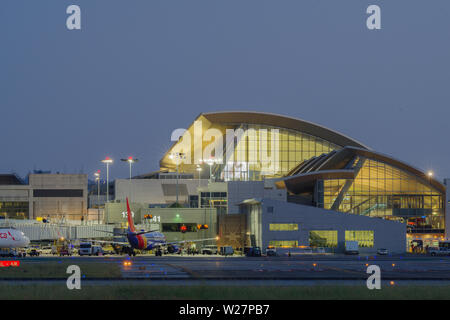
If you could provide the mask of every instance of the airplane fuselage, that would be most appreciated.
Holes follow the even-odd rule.
[[[132,232],[128,232],[127,237],[128,241],[133,249],[146,250],[152,250],[166,245],[166,238],[162,233],[158,232],[153,232],[145,234],[137,235]]]
[[[0,248],[21,248],[26,247],[29,245],[30,241],[28,237],[26,237],[22,231],[12,228],[0,228]]]

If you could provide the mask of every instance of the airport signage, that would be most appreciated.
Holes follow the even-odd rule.
[[[16,261],[12,260],[13,261],[0,261],[0,267],[19,267],[20,265],[20,261]]]

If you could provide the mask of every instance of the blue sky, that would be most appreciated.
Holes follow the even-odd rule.
[[[447,145],[450,91],[450,2],[443,0],[426,1],[406,0],[389,1],[341,0],[145,0],[118,1],[114,0],[43,0],[37,1],[3,0],[0,5],[0,99],[2,130],[0,171],[25,174],[34,169],[91,173],[103,168],[99,161],[107,155],[115,159],[132,155],[142,160],[135,166],[135,173],[143,173],[158,169],[158,161],[170,145],[170,134],[174,128],[187,127],[199,113],[224,110],[248,110],[279,113],[318,123],[357,139],[377,151],[388,154],[424,170],[433,169],[439,178],[450,177],[450,151]],[[66,8],[71,4],[80,5],[82,12],[82,31],[66,30]],[[382,30],[371,31],[366,28],[366,9],[371,3],[381,6]],[[127,177],[127,166],[117,161],[111,168],[112,177]]]

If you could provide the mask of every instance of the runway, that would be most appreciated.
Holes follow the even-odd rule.
[[[147,280],[160,283],[190,282],[215,283],[221,283],[225,281],[227,285],[232,283],[257,282],[262,280],[266,283],[274,281],[278,283],[289,282],[308,283],[312,284],[316,282],[349,282],[365,280],[370,276],[366,273],[368,265],[378,265],[381,270],[381,277],[383,281],[392,281],[438,283],[450,283],[450,257],[434,257],[407,255],[403,256],[373,256],[315,255],[288,257],[256,257],[186,256],[171,255],[159,257],[151,256],[124,257],[116,256],[94,257],[48,257],[24,258],[29,263],[40,263],[52,261],[70,261],[74,264],[80,261],[85,262],[94,261],[98,263],[112,263],[120,265],[122,278],[118,279],[99,279],[91,281],[138,281]],[[124,265],[123,261],[131,261],[131,266]]]

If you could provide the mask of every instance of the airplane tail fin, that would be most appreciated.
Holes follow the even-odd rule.
[[[134,224],[132,215],[129,204],[128,198],[126,198],[127,206],[127,211],[128,227],[131,232],[136,232]]]

